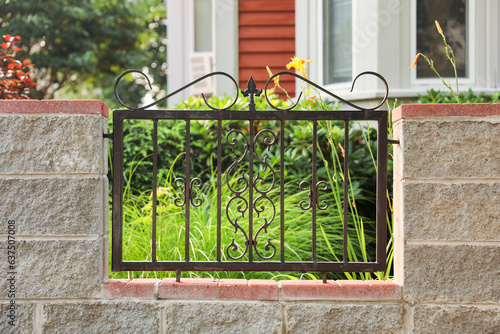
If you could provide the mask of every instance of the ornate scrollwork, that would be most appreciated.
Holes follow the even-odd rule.
[[[314,203],[316,205],[317,209],[321,210],[325,210],[328,208],[328,204],[325,200],[321,200],[322,206],[318,203],[318,194],[315,199],[313,199],[313,195],[312,186],[311,182],[307,181],[302,181],[299,185],[299,189],[303,191],[309,190],[308,195],[309,200],[306,206],[303,205],[307,202],[304,200],[300,201],[299,204],[300,208],[305,211],[310,209]],[[316,195],[321,190],[325,191],[328,190],[328,184],[324,181],[320,181],[315,184],[316,190]]]
[[[259,203],[267,201],[272,206],[272,214],[269,219],[263,218],[264,222],[258,229],[254,236],[254,240],[257,241],[259,235],[263,230],[267,234],[267,229],[271,224],[273,222],[276,215],[276,208],[274,203],[267,195],[274,187],[276,180],[276,174],[274,170],[267,160],[268,156],[261,157],[255,149],[259,137],[267,134],[263,140],[267,150],[275,143],[276,135],[270,129],[263,129],[257,133],[254,139],[254,147],[255,155],[260,163],[264,165],[263,173],[270,170],[272,176],[270,184],[266,189],[259,189],[258,184],[262,185],[265,180],[258,172],[254,180],[254,189],[260,194],[254,201],[254,208],[258,218],[265,210],[265,205],[256,205]],[[254,250],[259,257],[263,259],[272,259],[276,253],[276,248],[271,242],[270,238],[267,238],[267,242],[264,247],[264,251],[269,251],[272,247],[273,251],[270,256],[265,256],[260,253],[257,247],[257,242],[254,243]]]
[[[182,183],[184,186],[182,187],[183,199],[177,196],[174,200],[174,204],[179,207],[184,206],[188,198],[191,204],[191,205],[195,207],[199,207],[202,203],[202,199],[199,197],[193,198],[192,194],[194,193],[193,187],[200,188],[202,183],[201,178],[193,178],[190,182],[189,188],[186,188],[186,179],[178,177],[174,181],[175,187],[181,188],[182,186],[178,183]]]
[[[216,108],[209,104],[203,92],[201,95],[205,103],[210,109],[218,111],[231,109],[230,108],[237,102],[239,90],[238,84],[234,78],[228,74],[224,72],[213,72],[205,75],[180,88],[164,97],[147,105],[142,107],[138,107],[134,108],[124,103],[119,96],[117,89],[119,83],[124,76],[131,73],[137,73],[145,77],[150,89],[152,89],[151,83],[147,75],[141,71],[133,69],[124,72],[120,74],[117,78],[115,82],[114,89],[114,93],[117,100],[121,105],[128,109],[133,110],[143,110],[151,107],[165,100],[195,84],[199,82],[212,76],[221,75],[229,78],[234,84],[236,88],[236,94],[234,99],[232,103],[226,107],[220,108]]]
[[[275,78],[281,75],[290,75],[302,80],[324,93],[354,108],[358,110],[363,111],[375,110],[379,108],[384,104],[388,97],[389,90],[388,85],[385,79],[378,73],[369,71],[363,72],[357,75],[354,79],[352,83],[350,91],[352,92],[354,88],[355,83],[358,78],[364,75],[372,75],[380,79],[383,83],[386,89],[385,95],[382,101],[377,105],[371,108],[365,108],[354,104],[336,95],[322,87],[302,76],[291,72],[284,71],[275,74],[269,78],[265,85],[264,92],[268,105],[276,110],[281,111],[289,111],[296,107],[299,103],[302,96],[302,91],[300,94],[295,104],[289,108],[283,109],[277,107],[272,104],[269,99],[267,95],[267,88],[270,83]]]
[[[228,257],[234,260],[237,260],[243,257],[248,251],[249,245],[249,239],[247,233],[238,223],[238,218],[231,219],[230,210],[229,210],[231,203],[238,200],[244,203],[243,208],[239,203],[236,207],[236,209],[241,215],[243,217],[248,208],[248,202],[242,195],[248,188],[249,183],[243,170],[241,170],[241,175],[236,178],[236,183],[243,186],[236,190],[231,184],[230,180],[231,170],[234,174],[238,174],[240,164],[246,158],[249,148],[249,146],[247,138],[243,132],[239,130],[231,129],[226,136],[226,140],[233,152],[238,142],[238,135],[242,136],[244,140],[243,149],[244,147],[244,153],[238,158],[235,154],[233,163],[228,168],[225,173],[226,179],[226,183],[228,187],[235,196],[231,197],[226,205],[226,215],[230,223],[235,228],[234,233],[237,233],[239,229],[243,234],[245,241],[245,247],[244,251],[235,257],[230,254],[230,249],[234,252],[238,251],[239,247],[233,238],[230,244],[226,248],[226,253]],[[234,133],[237,135],[231,139],[229,138]]]

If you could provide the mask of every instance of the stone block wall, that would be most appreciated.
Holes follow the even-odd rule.
[[[396,248],[395,280],[403,286],[403,294],[406,332],[431,333],[500,333],[500,104],[436,104],[432,105],[404,105],[396,109],[393,114],[395,137],[401,143],[395,147],[394,187]]]
[[[11,333],[347,333],[496,333],[500,331],[500,105],[466,105],[402,106],[394,111],[396,138],[400,143],[395,149],[395,213],[396,253],[394,281],[330,281],[326,284],[312,281],[286,281],[183,279],[179,283],[174,280],[108,280],[108,196],[106,123],[109,109],[100,101],[6,101],[0,101],[0,242],[3,250],[0,257],[0,333]],[[9,264],[7,248],[13,239],[15,248],[14,264]],[[14,226],[15,234],[9,234],[9,226]],[[15,327],[9,323],[15,314]]]

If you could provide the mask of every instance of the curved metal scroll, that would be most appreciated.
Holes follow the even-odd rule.
[[[267,251],[273,250],[271,254],[267,256],[260,253],[257,247],[257,241],[261,232],[268,233],[267,228],[271,225],[275,218],[276,214],[276,208],[274,203],[270,197],[268,197],[268,193],[273,189],[276,181],[276,174],[270,163],[267,160],[268,156],[266,155],[262,157],[258,154],[256,150],[254,149],[256,157],[260,163],[264,165],[264,169],[262,172],[270,171],[271,175],[270,185],[264,189],[259,189],[258,184],[262,185],[265,180],[258,172],[254,180],[254,189],[260,194],[254,201],[254,208],[258,218],[265,210],[265,205],[262,203],[268,203],[272,209],[271,217],[264,217],[262,218],[264,222],[258,229],[253,238],[254,242],[253,246],[256,254],[261,258],[266,260],[274,257],[276,253],[276,246],[272,243],[270,237],[267,238],[267,242],[264,246],[264,250]],[[276,136],[270,129],[263,129],[256,134],[254,140],[254,146],[258,141],[259,136],[264,136],[263,142],[268,150],[276,141]]]
[[[188,198],[191,203],[191,205],[195,207],[199,207],[202,203],[202,199],[199,197],[193,198],[193,187],[200,188],[202,183],[201,178],[193,178],[190,182],[190,186],[186,188],[186,179],[179,177],[174,180],[175,187],[181,188],[180,182],[184,184],[184,187],[182,191],[183,199],[177,196],[174,200],[174,204],[178,207],[181,207],[185,205]]]
[[[195,84],[209,77],[219,75],[225,76],[229,78],[234,83],[236,90],[236,95],[233,102],[229,106],[222,108],[216,108],[209,104],[206,98],[203,93],[201,94],[203,99],[205,103],[210,109],[219,111],[224,110],[230,109],[236,102],[238,98],[239,90],[238,84],[234,78],[228,74],[224,72],[213,72],[205,75],[197,79],[164,97],[145,106],[135,108],[128,105],[123,102],[119,96],[117,89],[119,83],[124,76],[130,73],[136,73],[140,74],[146,78],[148,84],[150,89],[152,88],[150,81],[146,74],[138,70],[132,69],[124,72],[120,74],[117,78],[115,82],[114,89],[114,93],[117,100],[121,105],[128,109],[135,110],[141,109],[146,109],[155,105],[165,100]]]
[[[319,196],[317,195],[320,189],[324,191],[328,190],[328,184],[324,181],[320,181],[316,183],[316,198],[313,198],[313,193],[312,186],[311,182],[307,181],[302,181],[299,185],[299,189],[303,191],[309,190],[308,195],[309,200],[306,206],[303,205],[307,202],[304,200],[300,201],[299,205],[301,209],[305,211],[309,209],[314,205],[316,205],[317,209],[321,210],[325,210],[328,208],[328,204],[324,199],[320,202],[324,205],[322,206],[319,205],[318,200]]]
[[[234,233],[237,233],[239,229],[244,236],[245,242],[245,248],[238,256],[232,256],[230,253],[230,249],[234,252],[238,252],[239,248],[233,237],[231,243],[226,248],[226,254],[230,259],[235,260],[241,259],[248,251],[249,247],[249,238],[245,230],[238,222],[238,217],[231,219],[230,208],[231,203],[234,202],[237,204],[236,209],[243,217],[249,206],[248,201],[241,195],[247,190],[250,182],[247,180],[243,171],[241,171],[241,175],[235,180],[237,184],[242,185],[242,189],[237,189],[233,188],[230,182],[230,175],[232,170],[236,174],[238,174],[238,167],[245,158],[249,150],[249,145],[248,140],[244,133],[239,130],[233,129],[227,133],[226,138],[227,143],[230,145],[233,151],[238,142],[237,138],[233,137],[230,141],[230,135],[234,133],[243,137],[244,144],[243,147],[244,151],[239,159],[235,154],[233,162],[226,171],[226,183],[231,192],[234,194],[229,200],[226,205],[226,215],[230,224],[234,227]],[[244,207],[237,203],[238,200],[243,202]]]
[[[379,104],[374,107],[370,108],[365,108],[354,104],[334,94],[322,87],[300,75],[291,72],[283,71],[284,72],[279,72],[270,77],[266,83],[264,91],[265,97],[269,106],[279,111],[289,111],[296,107],[300,101],[302,95],[302,91],[300,94],[295,104],[289,108],[283,109],[277,107],[272,104],[268,98],[267,93],[268,86],[271,81],[275,78],[281,75],[290,75],[300,79],[319,90],[332,97],[352,107],[361,111],[375,110],[379,108],[384,104],[388,97],[389,90],[388,85],[385,79],[378,73],[369,71],[363,72],[357,75],[354,79],[352,83],[350,91],[352,92],[356,81],[358,78],[364,75],[371,75],[375,76],[381,80],[385,86],[386,90],[385,95],[383,99]]]

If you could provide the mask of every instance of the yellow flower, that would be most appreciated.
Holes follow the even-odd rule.
[[[443,32],[438,21],[436,20],[435,19],[435,24],[439,34],[442,35],[443,35]]]
[[[160,198],[169,194],[170,192],[170,188],[168,187],[157,187],[157,198]],[[153,196],[153,192],[151,192],[149,199],[151,200]]]
[[[416,66],[418,58],[423,54],[419,53],[418,53],[415,58],[414,61],[414,62],[410,68],[413,69],[414,69],[415,65]]]
[[[278,85],[279,87],[279,76],[278,76],[274,78],[273,79],[275,85],[275,89]],[[269,67],[267,65],[266,68],[270,77],[274,76],[273,75],[273,74]]]
[[[303,60],[299,58],[295,57],[293,57],[291,62],[286,65],[286,67],[287,69],[294,68],[298,71],[299,71],[302,76],[306,77],[306,69],[304,65],[305,62],[312,62],[312,60]]]

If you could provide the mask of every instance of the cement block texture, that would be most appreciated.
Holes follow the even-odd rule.
[[[450,240],[473,241],[500,241],[500,183],[453,183],[449,184],[429,183],[405,183],[403,187],[405,208],[404,217],[405,240]]]
[[[2,200],[0,204],[0,217],[16,220],[16,236],[61,235],[101,235],[103,230],[102,223],[103,198],[104,183],[107,182],[107,177],[94,177],[54,178],[23,177],[17,178],[0,178],[0,189],[2,189]],[[0,234],[6,234],[8,230],[4,229]]]
[[[174,302],[165,305],[166,321],[166,333],[205,333],[209,334],[232,333],[282,333],[281,318],[281,305],[276,303],[239,303],[231,302],[227,303],[223,302]]]
[[[50,115],[0,114],[0,156],[4,157],[0,161],[0,174],[62,173],[101,173],[105,171],[105,162],[102,156],[103,148],[103,116],[98,114],[82,115]]]
[[[54,298],[96,298],[100,296],[102,289],[101,255],[103,251],[102,246],[102,241],[96,240],[18,240],[16,244],[16,299]],[[2,280],[0,284],[0,298],[7,298],[8,281]],[[5,241],[1,248],[6,249]]]
[[[43,312],[43,318],[42,332],[47,334],[50,333],[68,333],[103,334],[128,333],[132,334],[143,333],[159,333],[159,307],[154,304],[139,302],[104,303],[94,302],[88,302],[86,303],[56,303],[44,305]]]
[[[322,304],[304,303],[304,304],[285,305],[286,327],[286,333],[377,333],[403,333],[403,309],[402,305],[390,304],[359,304],[355,305],[351,304]]]
[[[500,122],[477,121],[410,120],[403,124],[403,135],[402,148],[404,156],[403,177],[408,178],[500,178]]]
[[[34,316],[34,312],[35,308],[34,304],[28,303],[20,303],[14,299],[15,303],[15,309],[9,309],[9,307],[12,308],[10,301],[5,301],[0,304],[0,308],[1,312],[0,317],[0,333],[5,334],[30,334],[34,332],[33,328]],[[9,324],[10,321],[14,321],[13,324]]]
[[[464,245],[439,245],[417,244],[407,244],[404,256],[404,299],[410,302],[414,301],[421,302],[437,302],[460,303],[464,302],[477,303],[500,303],[500,247],[496,246]]]
[[[440,306],[416,305],[413,317],[414,326],[413,333],[426,333],[433,334],[437,333],[444,334],[448,333],[452,334],[459,333],[463,334],[490,333],[500,333],[500,306],[474,306],[468,305]]]

